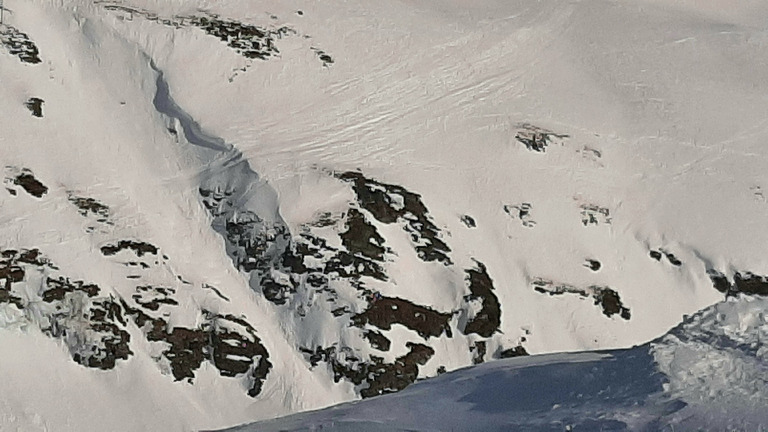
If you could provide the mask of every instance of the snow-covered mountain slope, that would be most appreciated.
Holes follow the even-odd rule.
[[[685,430],[713,431],[734,430],[762,430],[768,423],[765,392],[768,348],[765,344],[768,300],[749,297],[717,304],[693,316],[656,341],[626,350],[545,355],[503,360],[464,369],[416,384],[397,394],[229,429],[235,431],[429,431],[611,431],[634,430],[662,431]]]
[[[121,430],[218,428],[401,390],[418,379],[493,359],[551,352],[625,348],[658,337],[692,313],[738,292],[768,294],[766,175],[766,6],[761,2],[689,1],[571,2],[482,1],[360,2],[6,0],[0,39],[0,151],[4,181],[0,196],[0,343],[0,426],[29,430]]]

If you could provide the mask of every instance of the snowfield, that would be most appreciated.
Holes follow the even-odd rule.
[[[341,430],[499,430],[724,429],[754,430],[765,426],[764,296],[768,295],[768,171],[767,3],[755,0],[508,1],[389,1],[6,0],[0,35],[0,404],[0,430],[184,430],[221,429],[367,398],[375,399],[245,428],[335,427]]]

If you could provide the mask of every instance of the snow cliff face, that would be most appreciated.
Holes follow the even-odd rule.
[[[485,2],[469,6],[456,2],[335,4],[246,2],[108,2],[34,0],[7,3],[6,23],[0,28],[0,150],[4,181],[0,201],[0,344],[15,354],[1,360],[2,379],[19,394],[0,396],[5,423],[18,427],[135,429],[221,427],[404,389],[416,380],[493,359],[551,352],[626,347],[658,337],[688,314],[729,296],[768,293],[768,265],[761,251],[767,243],[763,139],[764,29],[752,20],[766,13],[757,1],[722,16],[686,4]],[[74,371],[60,381],[45,415],[24,411],[34,396],[21,377],[42,385],[65,370]],[[115,417],[71,419],[71,411],[94,401],[72,390],[82,385],[107,390],[97,403]],[[162,425],[132,415],[131,406],[162,414]],[[42,353],[54,360],[41,366]]]

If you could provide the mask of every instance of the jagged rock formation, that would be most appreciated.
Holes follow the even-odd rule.
[[[27,34],[10,25],[5,24],[0,27],[0,45],[4,46],[12,56],[17,56],[23,63],[32,64],[37,64],[42,62],[39,51],[35,43],[31,40]]]

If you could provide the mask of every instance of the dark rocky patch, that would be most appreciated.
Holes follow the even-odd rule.
[[[309,360],[314,366],[324,361],[329,364],[333,373],[335,382],[345,379],[359,386],[366,386],[360,389],[361,397],[366,398],[399,391],[416,381],[420,365],[424,365],[435,353],[433,349],[423,344],[409,342],[405,345],[410,351],[406,354],[397,358],[394,363],[385,363],[381,357],[371,356],[368,362],[354,356],[349,348],[344,348],[337,350],[335,346],[326,348],[318,347],[314,351],[304,348],[300,350],[309,356]]]
[[[383,394],[396,392],[402,390],[418,379],[419,365],[425,365],[428,361],[435,353],[433,349],[423,344],[409,342],[405,344],[409,351],[407,354],[396,359],[395,363],[388,367],[381,364],[374,365],[372,373],[374,378],[370,381],[368,387],[361,390],[360,394],[364,398],[376,396]]]
[[[200,29],[209,35],[218,39],[240,55],[248,59],[266,60],[279,56],[280,52],[275,42],[285,37],[298,35],[297,31],[291,27],[285,26],[274,28],[267,28],[223,18],[215,14],[208,14],[192,16],[176,16],[163,18],[152,12],[147,10],[114,4],[105,4],[104,9],[124,14],[131,19],[136,15],[148,20],[177,29],[192,26]],[[314,47],[311,47],[326,68],[335,62],[326,52]],[[272,19],[278,19],[273,14]],[[304,34],[305,39],[310,37]]]
[[[272,255],[269,251],[277,245],[275,241],[278,236],[289,237],[286,229],[282,226],[275,226],[269,227],[263,219],[251,211],[244,211],[230,216],[225,222],[224,228],[229,242],[236,248],[237,266],[247,272],[258,270],[263,273],[269,269],[272,261]]]
[[[101,247],[102,254],[106,256],[112,256],[123,250],[132,250],[137,256],[141,257],[147,254],[157,255],[158,251],[157,247],[148,243],[130,240],[121,240],[116,244],[108,244]]]
[[[37,47],[28,35],[9,25],[5,24],[0,29],[0,45],[3,45],[11,55],[17,56],[23,63],[32,64],[41,63],[40,54]]]
[[[159,310],[161,305],[178,305],[178,302],[172,297],[176,290],[172,288],[156,287],[150,285],[136,286],[136,293],[132,295],[132,299],[140,306],[148,310],[155,311]]]
[[[384,242],[384,238],[380,236],[375,227],[365,219],[364,215],[357,209],[351,208],[348,213],[346,221],[347,226],[347,230],[340,234],[342,244],[346,249],[354,254],[359,254],[372,260],[382,261],[386,250],[383,246]]]
[[[48,188],[34,176],[31,170],[23,167],[18,174],[12,175],[6,178],[6,184],[20,187],[29,194],[37,198],[40,198],[48,192]],[[14,171],[17,170],[12,167],[8,167],[9,170]]]
[[[462,215],[460,219],[463,224],[468,228],[475,228],[477,225],[475,219],[468,215]]]
[[[600,270],[602,266],[600,262],[600,261],[592,259],[588,259],[585,264],[585,266],[589,268],[592,271],[596,272]]]
[[[652,250],[649,252],[649,256],[657,261],[661,261],[662,257],[666,257],[670,264],[674,266],[678,267],[682,265],[682,261],[681,261],[673,254],[662,249],[657,250]]]
[[[51,303],[55,301],[63,301],[68,294],[77,291],[83,292],[85,294],[89,297],[95,297],[101,290],[94,284],[87,284],[82,281],[70,281],[69,279],[62,277],[55,279],[49,277],[46,281],[46,289],[42,293],[42,299],[44,302]]]
[[[391,341],[385,336],[380,332],[373,330],[368,330],[364,332],[364,336],[369,342],[371,346],[375,349],[385,352],[390,350],[391,345]]]
[[[511,216],[512,218],[520,220],[522,225],[525,227],[532,228],[537,224],[531,217],[532,204],[525,202],[517,205],[504,205],[503,208],[504,212]]]
[[[145,313],[139,308],[133,308],[124,303],[124,307],[128,315],[132,316],[135,322],[143,331],[148,341],[155,342],[165,342],[170,346],[161,354],[170,362],[171,372],[176,380],[189,379],[194,378],[194,371],[200,367],[205,358],[204,348],[208,342],[208,337],[203,330],[178,327],[171,327],[162,318],[153,318]]]
[[[470,292],[464,299],[469,302],[479,301],[481,304],[481,309],[475,316],[469,319],[464,328],[463,333],[467,335],[474,333],[486,338],[491,336],[499,330],[501,313],[500,304],[497,297],[493,292],[494,288],[492,280],[488,274],[485,266],[481,263],[476,261],[477,267],[473,269],[466,270],[468,284]]]
[[[581,221],[584,226],[604,224],[610,225],[612,221],[610,214],[610,210],[607,208],[592,204],[583,204],[580,206],[581,210]]]
[[[477,341],[470,347],[470,351],[473,355],[472,362],[475,365],[485,362],[485,356],[487,352],[487,347],[485,341]]]
[[[34,249],[17,251],[8,249],[2,251],[0,262],[0,280],[4,282],[0,288],[0,304],[9,303],[24,313],[23,320],[39,327],[44,334],[62,340],[69,350],[74,361],[86,367],[105,369],[113,369],[118,360],[127,360],[132,353],[129,347],[130,336],[124,328],[126,324],[121,307],[112,296],[98,296],[101,291],[97,285],[78,281],[73,281],[63,276],[53,277],[49,274],[58,269]],[[27,271],[48,274],[42,288],[36,293],[30,291],[23,281]]]
[[[750,272],[735,272],[731,282],[723,273],[710,269],[708,273],[715,289],[723,293],[728,297],[738,296],[739,294],[768,296],[768,277],[764,276],[756,275]]]
[[[0,285],[0,305],[5,303],[15,305],[17,309],[23,309],[24,305],[20,296],[14,294],[12,290],[13,284],[20,282],[24,279],[25,273],[24,269],[17,265],[16,255],[17,252],[12,250],[5,250],[0,261],[0,281],[3,281]]]
[[[177,381],[186,379],[192,381],[195,377],[195,371],[207,360],[217,368],[222,376],[232,377],[244,375],[248,383],[248,395],[254,398],[261,392],[263,383],[272,367],[268,353],[257,336],[254,328],[246,320],[229,315],[221,315],[203,310],[204,319],[198,328],[171,327],[163,318],[153,318],[139,307],[134,308],[123,303],[128,315],[132,316],[137,325],[141,328],[149,341],[166,343],[169,347],[161,354],[169,361],[172,374]]]
[[[212,228],[226,239],[227,253],[237,268],[250,274],[250,285],[252,289],[262,292],[267,299],[278,305],[285,304],[298,287],[298,282],[284,278],[278,278],[275,270],[285,270],[290,272],[290,266],[297,266],[296,270],[303,272],[309,271],[303,265],[303,254],[295,254],[291,247],[291,236],[286,226],[279,222],[269,223],[252,211],[237,209],[234,204],[246,198],[240,192],[228,186],[215,186],[217,187],[199,188],[202,202],[213,218]],[[321,244],[314,249],[323,249]],[[245,165],[243,169],[250,169]]]
[[[235,21],[221,19],[216,15],[189,18],[189,22],[193,25],[200,28],[208,34],[217,38],[241,55],[247,58],[265,60],[280,53],[275,45],[275,40],[290,34],[296,34],[296,31],[288,27],[282,27],[270,30],[264,28]]]
[[[523,356],[528,356],[529,354],[521,344],[517,346],[512,348],[506,349],[499,351],[497,357],[501,359],[508,358]]]
[[[100,299],[92,302],[88,311],[87,319],[90,324],[90,329],[99,335],[96,343],[85,345],[79,345],[75,347],[70,347],[73,356],[73,360],[87,367],[103,369],[111,369],[115,367],[117,360],[127,360],[133,353],[130,349],[130,336],[124,328],[125,324],[120,304],[110,297],[106,299]],[[67,336],[65,331],[61,336]]]
[[[263,277],[261,284],[261,289],[265,298],[276,305],[282,305],[287,302],[290,294],[295,292],[294,285],[274,280],[271,276],[267,275]]]
[[[291,248],[286,250],[283,256],[283,263],[296,274],[308,273],[307,282],[316,287],[326,285],[329,277],[340,277],[359,281],[363,276],[387,282],[388,278],[378,259],[383,257],[384,248],[374,243],[369,243],[366,238],[383,244],[383,240],[375,230],[367,231],[369,226],[363,223],[357,222],[366,228],[357,234],[352,231],[353,224],[348,231],[342,234],[344,244],[348,251],[341,250],[328,245],[324,239],[305,233],[296,238]],[[323,263],[310,268],[305,263],[304,257],[312,257]]]
[[[20,296],[14,294],[13,290],[13,284],[23,281],[25,274],[24,268],[19,264],[18,251],[9,249],[7,250],[2,250],[0,261],[0,280],[2,283],[0,286],[0,304],[13,304],[20,310],[25,307]]]
[[[249,396],[254,397],[260,394],[263,383],[272,366],[268,359],[268,353],[257,336],[255,330],[246,320],[230,315],[221,315],[208,313],[206,323],[203,328],[210,336],[210,344],[208,350],[213,363],[222,376],[234,377],[248,372],[249,384],[248,392]]]
[[[330,67],[333,63],[334,65],[334,59],[333,61],[332,57],[322,50],[312,47],[311,49],[315,52],[318,57],[322,62],[324,67]]]
[[[525,123],[520,125],[517,133],[515,139],[522,144],[529,150],[542,153],[546,151],[546,147],[556,140],[561,140],[569,137],[569,135],[563,134],[559,134]]]
[[[401,195],[387,195],[391,201],[385,206],[353,204],[345,214],[321,213],[315,221],[302,226],[300,234],[293,236],[281,222],[268,222],[254,213],[239,207],[249,198],[226,179],[218,179],[199,189],[203,204],[213,217],[213,228],[225,238],[228,254],[237,268],[250,274],[250,286],[276,305],[290,306],[298,317],[306,316],[309,310],[319,306],[324,312],[360,328],[362,332],[352,331],[353,336],[381,351],[392,350],[392,342],[377,329],[390,329],[392,325],[400,324],[426,338],[452,334],[449,324],[451,316],[401,299],[383,298],[365,285],[373,280],[385,282],[389,280],[383,265],[388,253],[384,239],[377,231],[375,223],[402,223],[414,243],[414,247],[431,245],[420,235],[430,227],[436,231],[423,236],[438,235],[439,231],[429,220],[425,207],[421,213],[412,200],[422,205],[418,196],[395,188]],[[351,347],[302,349],[313,368],[321,362],[328,363],[337,381],[343,379],[360,386],[369,385],[359,391],[372,395],[399,389],[416,379],[419,364],[432,356],[414,343],[409,354],[390,364],[375,356],[365,359]],[[354,314],[359,308],[341,297],[336,291],[340,286],[350,286],[359,292],[357,299],[368,303],[363,312]],[[338,226],[341,246],[333,246],[324,237],[329,231],[322,228]],[[363,178],[360,186],[374,194],[379,187]],[[354,190],[357,184],[352,177],[345,180],[351,182]],[[425,229],[420,221],[430,222]],[[199,367],[193,362],[188,368]],[[420,212],[418,217],[411,212]]]
[[[339,179],[351,183],[357,198],[358,205],[369,212],[377,221],[386,224],[391,224],[399,221],[404,224],[404,229],[411,235],[411,240],[418,255],[423,261],[428,262],[436,261],[448,265],[452,264],[448,254],[452,251],[445,242],[440,239],[441,230],[431,221],[427,208],[422,201],[420,195],[411,192],[400,186],[383,183],[365,177],[362,173],[350,171],[336,175]]]
[[[565,284],[557,284],[551,281],[543,279],[535,279],[532,284],[535,291],[551,295],[576,294],[585,298],[590,297],[594,299],[594,304],[600,306],[604,315],[610,317],[615,314],[626,320],[631,318],[630,310],[622,304],[619,294],[611,288],[602,286],[590,286],[586,288],[579,288]]]
[[[366,310],[351,317],[352,324],[361,328],[368,324],[384,330],[390,330],[393,324],[400,324],[418,333],[422,338],[438,337],[444,333],[451,337],[451,331],[448,323],[452,315],[447,313],[442,313],[427,307],[417,305],[403,299],[387,297],[383,297],[371,303]]]
[[[44,102],[42,99],[36,97],[32,97],[24,104],[30,111],[34,117],[41,118],[43,117],[43,109],[42,109]]]
[[[68,201],[73,204],[78,210],[78,211],[82,216],[87,217],[90,215],[97,217],[97,222],[112,224],[109,222],[110,212],[109,207],[91,197],[80,197],[75,195],[71,192],[68,192]]]
[[[670,263],[671,264],[678,267],[682,265],[682,262],[677,258],[676,258],[674,254],[666,252],[663,252]]]
[[[591,286],[589,290],[593,291],[593,296],[595,300],[595,305],[601,305],[603,312],[603,314],[609,317],[615,314],[619,314],[624,320],[629,320],[631,316],[630,310],[623,306],[619,294],[610,288],[606,287]]]

